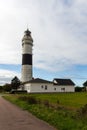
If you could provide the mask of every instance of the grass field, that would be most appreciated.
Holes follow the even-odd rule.
[[[87,104],[87,93],[59,93],[57,94],[33,94],[34,97],[39,98],[42,100],[49,100],[49,102],[54,103],[56,103],[58,101],[60,102],[58,103],[67,107],[76,108],[82,107],[83,105]]]
[[[81,93],[67,93],[49,94],[27,94],[11,95],[5,96],[5,98],[19,106],[23,109],[30,111],[32,113],[39,118],[46,121],[47,122],[55,127],[59,130],[87,130],[87,97],[87,93],[85,92]]]

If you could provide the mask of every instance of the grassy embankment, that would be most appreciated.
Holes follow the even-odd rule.
[[[39,118],[46,121],[47,122],[55,127],[59,130],[87,130],[87,97],[87,93],[59,93],[57,94],[32,94],[22,95],[24,94],[16,95],[11,95],[5,96],[5,98],[19,106],[23,109],[29,111]]]

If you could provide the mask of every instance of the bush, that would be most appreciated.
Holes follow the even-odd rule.
[[[85,105],[84,106],[83,108],[82,106],[81,112],[82,114],[87,116],[87,104]]]
[[[37,101],[35,97],[31,96],[29,96],[28,99],[28,103],[31,104],[37,104]]]
[[[11,90],[11,85],[10,84],[6,84],[3,86],[3,90],[7,92],[10,92]]]
[[[0,86],[0,92],[3,92],[3,88],[4,87]]]
[[[47,107],[48,107],[49,109],[50,105],[48,100],[44,100],[43,104]]]
[[[27,93],[27,91],[25,90],[13,90],[13,88],[10,92],[10,94],[18,94]]]
[[[86,104],[76,112],[79,114],[77,114],[79,118],[87,117],[87,104]]]
[[[57,104],[60,104],[60,102],[61,101],[57,100]]]
[[[75,92],[81,92],[83,88],[78,86],[76,87],[75,88]]]
[[[19,96],[19,99],[23,101],[27,101],[27,96]]]
[[[35,97],[31,96],[20,96],[19,99],[27,102],[30,104],[37,104],[38,102]]]

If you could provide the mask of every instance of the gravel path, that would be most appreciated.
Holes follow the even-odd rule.
[[[1,97],[0,98],[0,130],[56,130],[56,129],[52,127],[48,124],[43,121],[42,121],[38,119],[30,113],[26,111],[23,110],[7,101]]]

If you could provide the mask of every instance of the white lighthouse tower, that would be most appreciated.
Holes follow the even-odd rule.
[[[21,81],[24,82],[28,81],[32,79],[32,54],[33,40],[31,36],[31,32],[27,29],[24,33],[25,33],[22,40],[22,70],[21,77]]]

